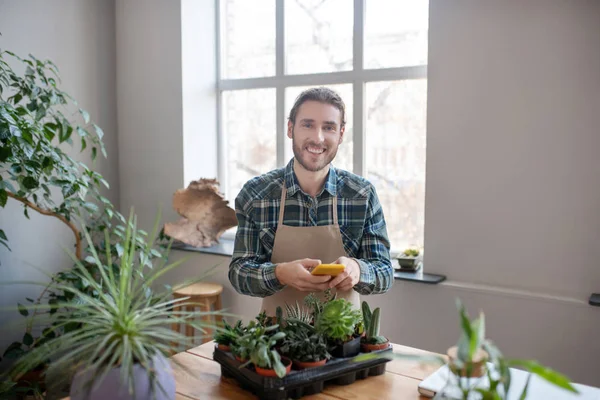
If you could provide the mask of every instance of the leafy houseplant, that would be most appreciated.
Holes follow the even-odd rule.
[[[48,369],[49,381],[59,384],[72,378],[71,387],[71,399],[96,398],[145,398],[175,399],[175,384],[169,362],[164,358],[174,351],[171,342],[192,344],[191,339],[170,329],[170,323],[180,323],[201,330],[209,325],[199,321],[202,316],[220,312],[172,311],[173,304],[184,307],[189,304],[183,299],[171,300],[172,291],[201,279],[194,279],[160,293],[150,291],[151,285],[164,274],[180,265],[184,260],[147,269],[137,250],[136,221],[132,213],[122,242],[123,252],[119,259],[120,274],[116,276],[111,265],[105,265],[92,247],[90,262],[94,262],[101,277],[102,284],[90,274],[87,268],[73,255],[75,267],[71,273],[84,280],[98,293],[98,297],[93,297],[76,288],[60,282],[51,284],[52,289],[73,293],[73,299],[59,304],[56,312],[59,323],[50,329],[57,330],[69,324],[78,324],[79,328],[51,339],[22,356],[12,368],[11,375],[18,376],[47,359],[53,360]],[[104,259],[112,260],[110,247],[106,246]],[[49,309],[45,304],[28,306],[31,309]],[[157,233],[158,217],[151,237]],[[146,245],[146,252],[154,241],[150,240]],[[89,232],[84,229],[84,233],[89,241]],[[105,230],[105,237],[108,242],[109,233]]]
[[[313,326],[298,320],[288,320],[285,330],[286,335],[281,348],[281,352],[292,360],[293,363],[300,369],[316,367],[324,365],[331,356],[328,351],[327,341],[323,335],[317,332]]]
[[[276,376],[281,378],[291,371],[291,360],[286,358],[282,359],[281,355],[273,348],[277,343],[287,335],[283,332],[277,332],[279,326],[274,324],[267,327],[257,324],[248,329],[246,334],[239,338],[234,347],[239,359],[245,360],[241,356],[246,355],[245,361],[240,365],[240,369],[252,363],[257,373],[264,376],[272,377]],[[271,335],[272,331],[277,333]]]
[[[110,187],[102,175],[70,156],[63,148],[74,143],[74,138],[79,139],[80,151],[88,153],[92,161],[97,160],[98,151],[107,156],[102,139],[104,133],[91,119],[89,113],[80,107],[72,97],[59,88],[60,79],[58,69],[52,61],[43,61],[31,56],[26,60],[11,52],[0,50],[0,208],[4,208],[10,198],[22,204],[24,216],[29,218],[29,210],[58,219],[74,234],[75,256],[106,293],[107,289],[96,264],[90,257],[93,249],[106,267],[111,265],[116,276],[119,272],[119,259],[123,254],[123,242],[128,222],[100,192],[103,187]],[[74,273],[72,265],[67,265],[61,272],[55,273],[36,299],[26,298],[32,308],[18,303],[18,310],[26,319],[22,340],[11,343],[3,353],[3,357],[14,360],[60,335],[72,332],[81,326],[80,321],[64,325],[59,318],[65,318],[67,312],[76,317],[74,309],[61,307],[74,301],[76,295],[65,287],[74,288],[94,298],[98,298],[100,292],[78,273]],[[136,251],[142,263],[151,268],[153,260],[163,258],[163,246],[145,251],[146,231],[136,230]],[[44,390],[42,375],[50,360],[44,360],[21,377],[18,387],[26,380],[32,388],[39,387]],[[0,230],[0,244],[9,249],[10,231]],[[90,241],[83,234],[75,216],[86,220]],[[20,65],[21,74],[12,68],[14,64]],[[109,239],[105,238],[105,230],[109,230]],[[110,254],[112,259],[105,259],[105,254]]]
[[[360,336],[355,336],[356,325],[363,319],[360,311],[353,308],[353,304],[344,299],[340,298],[327,302],[318,316],[315,321],[315,327],[317,331],[325,336],[332,347],[331,354],[335,357],[351,357],[357,355],[360,350]]]
[[[531,376],[535,375],[561,388],[574,393],[578,393],[566,377],[559,373],[530,360],[506,359],[495,345],[485,337],[485,318],[482,312],[478,318],[471,321],[461,302],[457,299],[457,306],[459,310],[462,331],[458,344],[448,350],[449,361],[448,366],[451,372],[450,378],[445,388],[437,397],[441,399],[471,399],[474,393],[484,399],[504,400],[509,392],[511,381],[510,368],[521,368],[531,373],[519,398],[526,399]],[[477,381],[484,377],[489,380],[489,384],[482,388],[477,387]]]
[[[365,336],[361,340],[361,349],[365,352],[384,349],[389,347],[389,340],[385,337],[379,335],[380,331],[380,308],[375,308],[372,313],[370,307],[366,301],[363,301],[362,305],[363,321],[365,328]]]
[[[224,319],[223,324],[223,330],[219,330],[215,333],[214,337],[214,341],[218,344],[218,348],[223,351],[229,351],[231,350],[230,346],[244,333],[244,327],[241,320],[238,320],[236,324],[232,328]]]

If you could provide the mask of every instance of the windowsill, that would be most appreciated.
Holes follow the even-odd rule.
[[[221,237],[218,244],[208,247],[195,247],[181,243],[173,243],[172,249],[183,251],[197,252],[200,253],[231,257],[233,253],[234,243],[234,239]],[[419,271],[413,272],[407,272],[396,270],[394,272],[394,278],[398,280],[429,284],[437,284],[444,281],[446,277],[442,275],[424,273],[422,267]]]

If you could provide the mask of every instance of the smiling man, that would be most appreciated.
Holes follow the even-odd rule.
[[[285,168],[278,169],[252,179],[245,184],[235,201],[235,206],[238,223],[234,252],[229,269],[229,279],[238,293],[263,298],[262,308],[272,317],[278,305],[301,303],[310,291],[322,298],[325,290],[330,289],[360,308],[360,295],[381,294],[389,290],[393,282],[393,273],[389,252],[390,247],[383,212],[373,185],[360,176],[333,167],[332,163],[345,134],[345,105],[338,94],[327,88],[312,88],[300,94],[290,112],[287,136],[292,139],[294,157]],[[344,264],[344,272],[335,277],[311,275],[310,271],[320,263]]]

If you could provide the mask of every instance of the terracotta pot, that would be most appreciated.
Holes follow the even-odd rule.
[[[231,350],[230,346],[219,344],[218,343],[217,348],[220,350],[226,352],[230,352]]]
[[[469,365],[471,370],[470,377],[473,378],[483,377],[486,373],[486,362],[489,356],[483,349],[479,349],[473,357],[472,361]],[[466,377],[469,376],[467,369],[467,364],[461,371],[454,365],[454,361],[458,359],[458,346],[454,346],[448,349],[447,354],[449,358],[449,366],[452,371],[462,377]]]
[[[298,369],[306,369],[318,367],[325,365],[327,363],[327,359],[323,359],[323,360],[311,362],[303,362],[295,360],[294,359],[293,363]]]
[[[361,352],[368,353],[373,351],[382,350],[387,348],[391,345],[390,344],[388,339],[385,343],[377,344],[370,344],[362,342],[361,343]]]
[[[240,362],[243,363],[244,363],[249,360],[246,359],[243,359],[241,358],[237,355],[235,355],[235,359]]]
[[[279,378],[276,374],[274,369],[267,369],[259,367],[255,365],[255,369],[257,373],[258,374],[262,376],[268,377],[272,377]],[[291,369],[292,363],[290,359],[286,357],[281,357],[282,362],[286,368],[286,375],[290,373]]]

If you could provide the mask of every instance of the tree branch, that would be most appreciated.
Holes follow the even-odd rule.
[[[76,250],[75,252],[77,259],[81,259],[81,241],[79,231],[72,222],[68,221],[65,217],[54,212],[49,210],[45,210],[37,206],[26,199],[18,196],[6,190],[7,195],[12,198],[20,202],[33,209],[39,213],[43,215],[52,216],[59,219],[71,229],[75,237],[76,241]]]

